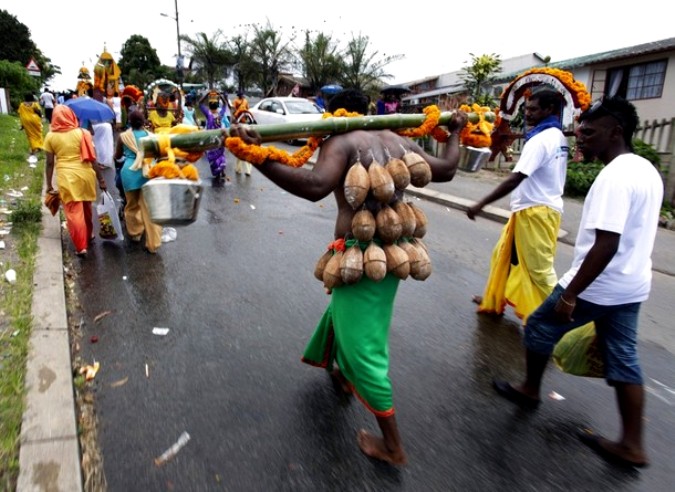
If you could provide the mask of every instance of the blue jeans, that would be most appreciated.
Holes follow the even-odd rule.
[[[572,315],[573,321],[566,324],[558,321],[554,308],[564,289],[558,284],[553,291],[537,310],[528,317],[525,332],[524,344],[527,349],[539,354],[550,355],[553,351],[555,344],[569,331],[592,321],[595,323],[598,346],[602,355],[605,369],[605,378],[609,384],[622,383],[642,385],[643,381],[637,353],[637,331],[640,303],[633,303],[609,306],[598,305],[578,298]]]

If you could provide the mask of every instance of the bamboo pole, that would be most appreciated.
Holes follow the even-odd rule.
[[[413,128],[421,125],[427,119],[425,114],[391,114],[351,117],[333,117],[315,121],[296,123],[257,125],[251,125],[260,135],[263,142],[283,141],[311,137],[309,136],[324,137],[328,135],[340,134],[355,130],[371,130]],[[170,146],[189,152],[201,152],[222,146],[228,130],[215,129],[183,134],[170,134]],[[150,135],[140,139],[141,151],[145,157],[159,157],[160,152],[159,141],[156,135]],[[448,124],[454,112],[442,112],[439,119],[439,125]]]

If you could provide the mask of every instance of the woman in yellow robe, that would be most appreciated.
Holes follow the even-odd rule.
[[[24,98],[24,102],[19,105],[18,112],[22,128],[25,132],[30,146],[30,155],[33,156],[39,151],[43,150],[44,146],[43,135],[42,114],[40,106],[35,100],[33,94],[27,93]]]

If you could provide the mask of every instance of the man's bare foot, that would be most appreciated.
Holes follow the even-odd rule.
[[[331,377],[337,384],[342,392],[347,395],[351,395],[353,393],[353,389],[350,383],[344,376],[339,369],[335,369],[330,373]]]
[[[394,465],[403,465],[407,464],[407,458],[402,449],[396,451],[392,451],[387,448],[382,438],[373,435],[362,428],[357,435],[357,442],[362,452],[369,457],[387,462]]]
[[[481,304],[483,300],[482,296],[477,295],[473,295],[475,296],[472,296],[472,302],[479,305]]]
[[[579,433],[580,440],[607,461],[615,463],[625,467],[632,467],[641,468],[649,466],[645,453],[641,450],[630,449],[620,443],[614,442],[607,439],[588,430],[584,430]]]

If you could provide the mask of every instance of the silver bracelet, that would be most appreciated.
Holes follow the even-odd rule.
[[[570,302],[564,299],[563,295],[561,295],[559,299],[566,305],[572,307],[574,307],[576,303],[574,302]]]

